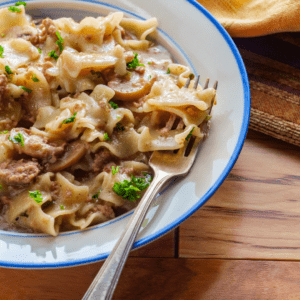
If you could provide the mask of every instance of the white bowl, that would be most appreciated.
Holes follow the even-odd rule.
[[[26,11],[35,18],[48,17],[54,18],[71,17],[78,21],[87,16],[105,15],[114,10],[124,11],[125,15],[142,19],[156,16],[159,22],[159,30],[158,41],[170,51],[177,62],[190,65],[194,73],[201,74],[201,85],[208,76],[212,82],[219,80],[218,95],[218,104],[214,108],[210,135],[203,145],[193,168],[188,176],[174,183],[158,197],[158,205],[151,208],[146,218],[148,224],[142,228],[133,247],[136,248],[142,246],[156,239],[176,227],[206,202],[214,193],[224,180],[233,166],[241,150],[248,127],[250,111],[250,93],[246,71],[238,50],[229,36],[220,24],[201,6],[196,1],[190,0],[165,1],[155,0],[111,0],[107,3],[93,0],[73,1],[27,1]],[[130,212],[111,221],[97,225],[82,231],[75,231],[63,233],[56,237],[40,234],[23,234],[4,231],[0,231],[0,266],[19,268],[54,268],[77,265],[99,261],[107,257],[125,226],[132,212]],[[15,1],[11,1],[0,4],[6,6],[13,5]]]

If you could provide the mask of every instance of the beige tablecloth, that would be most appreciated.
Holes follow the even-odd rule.
[[[270,34],[279,32],[296,31],[300,31],[300,0],[198,0],[206,9],[212,13],[225,28],[232,37],[249,37]]]

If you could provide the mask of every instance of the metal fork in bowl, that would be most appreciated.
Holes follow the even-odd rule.
[[[195,160],[201,139],[192,136],[186,144],[186,146],[174,151],[154,151],[148,163],[154,172],[154,177],[151,184],[147,190],[126,227],[109,256],[98,273],[87,291],[81,300],[110,300],[112,297],[122,271],[130,251],[148,210],[154,201],[155,197],[163,185],[170,179],[175,176],[184,176],[189,172]],[[206,134],[208,130],[207,122],[209,118],[208,117],[201,129]],[[168,121],[169,128],[174,124],[176,117]],[[213,97],[208,114],[210,116],[215,97]],[[193,88],[197,89],[199,79],[199,75],[196,80]],[[188,78],[184,88],[188,88],[190,84],[190,78]],[[177,125],[178,129],[184,127],[182,120]],[[208,88],[209,80],[207,80],[204,86],[204,89]],[[214,88],[216,91],[218,82],[216,81]]]

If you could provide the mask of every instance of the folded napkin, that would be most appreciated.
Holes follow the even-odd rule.
[[[204,6],[225,28],[232,37],[252,37],[281,32],[294,31],[300,31],[300,0],[198,0],[198,2]]]

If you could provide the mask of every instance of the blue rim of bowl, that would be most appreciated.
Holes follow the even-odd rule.
[[[218,21],[202,6],[195,0],[184,0],[192,5],[209,20],[213,23],[227,43],[233,54],[238,65],[243,85],[244,101],[243,122],[241,128],[239,137],[234,150],[224,170],[212,187],[199,199],[199,201],[180,217],[168,225],[156,232],[134,243],[132,249],[135,249],[145,245],[162,236],[174,228],[178,226],[209,200],[211,196],[215,193],[228,175],[230,171],[233,167],[240,153],[246,137],[249,123],[251,102],[250,95],[250,90],[247,73],[241,56],[236,46],[230,36]],[[111,252],[107,252],[89,259],[73,260],[68,262],[52,263],[27,264],[25,263],[10,263],[6,261],[0,261],[0,266],[4,267],[17,268],[39,269],[68,267],[86,264],[100,261],[106,258]],[[112,8],[120,10],[144,20],[142,17],[120,7],[99,1],[91,0],[72,0],[74,1],[85,2],[103,5]],[[8,235],[14,237],[26,237],[30,238],[39,237],[49,237],[49,235],[28,235],[8,234],[3,231],[0,235]],[[164,32],[160,28],[159,30],[175,44],[188,61],[193,68],[193,66],[188,57],[176,42]],[[119,220],[129,216],[134,212],[131,212],[102,225],[106,226]],[[62,235],[71,235],[82,232],[80,231],[73,231]],[[1,6],[15,3],[13,1],[8,1],[1,4]],[[89,230],[97,229],[104,226],[99,226],[95,226]],[[26,2],[35,2],[30,0],[29,0]]]

